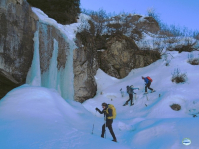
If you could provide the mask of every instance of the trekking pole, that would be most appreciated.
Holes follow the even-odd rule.
[[[95,121],[95,119],[94,117],[94,121],[92,131],[92,135],[93,133]],[[96,118],[97,109],[95,115]]]
[[[121,87],[120,91],[122,98],[123,96],[122,89]]]
[[[105,116],[105,139],[106,137],[106,114]]]

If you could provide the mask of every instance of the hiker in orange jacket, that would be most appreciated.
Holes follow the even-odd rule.
[[[152,81],[150,81],[147,77],[143,77],[142,75],[142,78],[145,82],[145,93],[147,93],[147,88],[151,90],[151,92],[153,92],[155,91],[151,88],[150,87]]]

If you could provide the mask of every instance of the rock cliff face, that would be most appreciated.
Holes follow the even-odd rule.
[[[74,50],[74,97],[76,100],[77,101],[82,102],[86,100],[95,96],[97,88],[97,85],[95,81],[94,77],[98,68],[98,64],[97,63],[96,58],[93,59],[92,55],[88,55],[89,51],[89,49],[85,48],[78,48]]]
[[[36,30],[36,25],[35,27],[36,21],[35,16],[31,11],[31,10],[29,6],[25,1],[21,4],[17,4],[17,0],[1,0],[0,5],[0,59],[1,63],[0,64],[0,68],[4,70],[14,77],[19,84],[23,84],[25,81],[26,76],[29,69],[31,65],[33,54],[33,37],[34,33]]]
[[[73,65],[74,71],[74,95],[76,100],[80,102],[82,102],[86,100],[95,96],[97,89],[97,84],[96,84],[94,76],[95,76],[98,68],[99,68],[97,60],[97,55],[96,44],[93,36],[89,35],[86,36],[86,42],[83,42],[80,34],[77,34],[77,39],[76,44],[78,48],[74,50],[73,62],[74,66]]]
[[[113,36],[108,39],[106,45],[106,50],[98,52],[99,58],[99,67],[108,74],[112,76],[120,79],[126,77],[132,69],[137,68],[143,67],[148,65],[159,59],[160,57],[159,53],[154,51],[145,51],[139,50],[139,49],[133,40],[128,37],[121,35],[117,36]]]
[[[4,97],[4,94],[5,96],[7,92],[14,88],[18,86],[18,82],[8,73],[1,69],[0,70],[0,99]]]
[[[21,1],[21,3],[19,3],[15,0],[1,0],[0,3],[0,69],[10,77],[7,77],[7,80],[10,80],[12,83],[15,79],[14,84],[10,83],[5,83],[1,84],[1,88],[4,89],[4,93],[0,93],[2,98],[2,96],[3,96],[14,87],[18,86],[24,83],[25,83],[26,77],[27,74],[32,62],[33,52],[33,37],[34,33],[36,30],[36,16],[31,12],[31,8],[29,7],[28,3]],[[1,81],[5,81],[2,78],[1,76]],[[13,79],[8,79],[12,77]]]
[[[107,49],[105,51],[101,52],[100,51],[98,52],[100,59],[100,68],[108,74],[117,78],[123,78],[128,75],[128,74],[134,66],[133,61],[133,55],[135,51],[139,50],[134,41],[127,37],[122,35],[118,36],[113,36],[108,39],[106,45]]]

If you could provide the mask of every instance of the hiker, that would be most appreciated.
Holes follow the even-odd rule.
[[[133,94],[137,94],[133,92],[135,91],[133,90],[138,89],[139,91],[139,88],[133,88],[134,86],[133,85],[129,86],[131,87],[127,86],[127,92],[129,95],[129,99],[125,102],[124,106],[129,104],[128,103],[130,100],[131,102],[130,106],[134,105],[133,100]]]
[[[150,77],[143,77],[142,75],[142,78],[145,82],[145,94],[148,93],[147,90],[147,88],[151,90],[151,92],[153,92],[155,91],[151,88],[150,87],[152,80]]]
[[[102,107],[103,109],[101,112],[97,107],[96,110],[97,111],[101,114],[104,114],[105,124],[103,124],[102,128],[102,132],[101,137],[104,138],[105,128],[105,127],[109,127],[108,128],[113,138],[113,140],[111,141],[117,142],[117,140],[114,133],[112,128],[113,118],[113,111],[110,107],[109,109],[109,104],[105,103],[102,103]]]

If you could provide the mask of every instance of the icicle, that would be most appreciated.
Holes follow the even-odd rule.
[[[49,81],[48,79],[49,84],[48,87],[51,88],[57,89],[57,63],[58,49],[58,43],[54,38],[54,48],[51,61],[49,71]]]
[[[68,59],[66,63],[66,66],[64,70],[63,76],[64,76],[62,84],[62,96],[66,99],[72,99],[73,101],[74,97],[74,83],[73,85],[74,81],[73,66],[73,49],[71,46],[69,52],[70,52],[67,59]]]
[[[57,84],[58,82],[57,86],[57,89],[58,91],[64,99],[68,99],[73,100],[74,98],[74,82],[73,65],[73,48],[74,50],[73,44],[70,44],[70,41],[68,41],[67,37],[66,37],[63,35],[65,39],[65,41],[69,43],[70,45],[68,51],[69,49],[68,53],[69,53],[67,56],[67,60],[65,64],[65,68],[61,68],[59,72],[58,71]]]
[[[34,43],[34,51],[32,63],[31,67],[27,75],[26,79],[26,83],[33,86],[41,86],[41,76],[40,63],[39,48],[39,34],[38,30],[37,30],[34,35],[34,39],[33,37]]]

